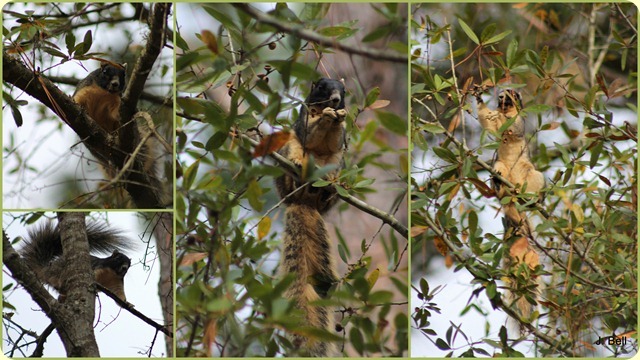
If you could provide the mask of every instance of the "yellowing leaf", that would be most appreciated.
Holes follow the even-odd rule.
[[[370,289],[372,289],[379,277],[380,272],[379,268],[375,268],[377,269],[373,270],[367,279],[368,284]]]
[[[582,209],[578,204],[575,203],[571,205],[571,210],[578,221],[580,223],[582,223],[584,220],[584,213]]]
[[[258,239],[261,240],[262,239],[269,233],[272,222],[270,217],[264,217],[259,223],[257,229],[258,235]]]
[[[210,31],[208,30],[203,30],[201,33],[201,38],[203,42],[207,47],[212,52],[217,55],[219,52],[216,36]]]

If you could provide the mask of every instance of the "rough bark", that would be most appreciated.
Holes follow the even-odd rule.
[[[173,277],[173,217],[171,213],[159,213],[160,218],[154,229],[154,234],[157,244],[160,263],[160,276],[158,289],[160,301],[163,311],[164,322],[172,333],[173,331],[174,316]],[[167,355],[169,357],[173,356],[173,337],[165,336]]]

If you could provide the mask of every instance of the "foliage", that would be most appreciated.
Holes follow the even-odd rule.
[[[578,355],[583,356],[627,356],[638,350],[634,340],[624,346],[592,345],[600,337],[621,334],[636,340],[637,308],[637,120],[636,111],[637,13],[632,4],[564,4],[460,4],[415,6],[412,10],[412,140],[414,144],[412,191],[413,268],[422,267],[418,255],[424,248],[433,255],[436,249],[445,256],[450,267],[455,260],[455,271],[468,271],[475,277],[467,306],[460,317],[474,309],[487,319],[484,339],[475,343],[466,337],[470,324],[452,324],[448,329],[429,327],[429,320],[442,310],[424,278],[414,290],[425,301],[413,312],[414,328],[449,356],[508,356],[522,355],[512,347],[528,339],[533,343],[523,348],[542,356]],[[491,158],[498,143],[479,128],[470,91],[475,83],[493,89],[516,88],[521,92],[535,167],[544,173],[548,183],[538,199],[520,193],[501,202],[515,201],[534,223],[537,252],[543,257],[544,269],[536,274],[545,282],[538,308],[532,319],[520,319],[535,324],[537,333],[521,336],[488,320],[495,311],[508,311],[500,300],[503,252],[507,251],[500,234],[488,222],[502,207],[488,183]],[[495,309],[483,309],[479,304],[479,297],[486,295]]]
[[[339,228],[335,227],[341,268],[349,268],[324,304],[337,306],[340,321],[334,333],[309,328],[300,323],[300,315],[291,302],[281,296],[293,279],[276,275],[281,233],[281,206],[273,189],[273,179],[284,172],[267,155],[282,145],[275,134],[291,126],[312,82],[322,76],[336,78],[337,66],[328,59],[341,53],[256,21],[240,5],[222,4],[180,5],[177,10],[180,32],[176,33],[178,105],[177,132],[178,155],[177,230],[178,267],[177,278],[178,356],[217,356],[234,357],[295,355],[286,333],[301,333],[322,340],[339,342],[342,349],[362,355],[401,355],[407,351],[407,286],[404,254],[405,240],[382,227],[369,239],[346,239]],[[342,195],[350,194],[366,200],[369,195],[386,194],[392,216],[404,200],[407,164],[406,149],[395,149],[388,141],[393,134],[406,135],[407,124],[403,117],[382,108],[387,102],[379,98],[381,89],[364,85],[355,77],[347,79],[347,130],[349,137],[349,152],[345,168],[334,185]],[[266,13],[285,25],[300,27],[348,46],[355,38],[364,36],[363,47],[376,41],[394,45],[393,35],[400,27],[401,13],[396,4],[370,6],[390,25],[384,30],[365,31],[356,20],[328,24],[323,19],[337,4],[279,4]],[[396,179],[384,184],[367,177],[364,169],[374,168],[394,174]],[[205,27],[197,30],[187,24],[191,16],[204,19]],[[315,186],[328,186],[322,175],[328,169],[314,171]],[[339,208],[341,215],[352,217],[357,211],[343,203]],[[382,253],[384,262],[378,263],[372,253]],[[262,147],[254,150],[259,141]]]

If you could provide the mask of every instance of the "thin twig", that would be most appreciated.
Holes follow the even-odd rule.
[[[291,25],[273,16],[264,13],[257,10],[248,4],[232,4],[258,21],[271,26],[278,30],[298,37],[305,40],[317,43],[323,46],[342,51],[349,54],[365,56],[371,59],[388,61],[398,63],[407,64],[408,60],[408,56],[394,51],[387,51],[363,47],[357,48],[347,46],[333,38],[323,36],[313,31],[306,29],[301,25]]]

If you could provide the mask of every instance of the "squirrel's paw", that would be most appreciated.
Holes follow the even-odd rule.
[[[300,167],[302,167],[304,160],[304,156],[301,154],[290,154],[289,158],[287,159],[289,160],[297,166]]]
[[[323,115],[323,117],[328,118],[334,119],[334,120],[338,118],[338,115],[336,110],[330,107],[325,107],[327,108],[324,108],[322,113]]]

